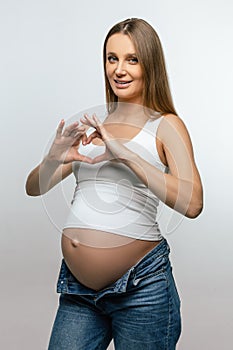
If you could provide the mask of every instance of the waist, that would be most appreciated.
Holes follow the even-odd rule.
[[[108,183],[103,186],[96,184],[94,186],[80,187],[76,190],[72,203],[69,214],[65,223],[64,228],[85,228],[90,230],[95,229],[100,231],[104,231],[138,239],[153,240],[157,240],[161,238],[159,226],[156,220],[157,213],[157,209],[159,202],[158,198],[149,194],[147,189],[140,190],[134,188],[130,188],[112,183]]]

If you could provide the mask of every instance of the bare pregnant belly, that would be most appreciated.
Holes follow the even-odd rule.
[[[157,245],[158,245],[159,241],[153,241],[139,240],[119,235],[96,230],[73,228],[68,228],[63,231],[62,238],[62,252],[66,263],[72,273],[77,279],[81,283],[86,286],[97,291],[103,289],[117,280],[131,267],[137,263],[140,259]]]

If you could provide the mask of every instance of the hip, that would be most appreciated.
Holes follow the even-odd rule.
[[[80,283],[71,272],[63,259],[57,286],[57,292],[61,293],[60,300],[60,315],[62,318],[62,330],[65,328],[64,319],[67,318],[67,329],[70,330],[71,325],[77,325],[76,329],[72,334],[80,333],[80,327],[86,330],[85,336],[81,338],[82,346],[85,339],[87,344],[91,343],[87,337],[90,336],[90,323],[92,332],[95,326],[102,327],[100,321],[104,321],[104,327],[98,330],[98,334],[103,334],[103,330],[106,330],[106,320],[108,320],[110,329],[113,330],[113,335],[116,346],[125,349],[139,347],[149,349],[161,348],[166,349],[174,349],[180,335],[181,329],[180,301],[173,276],[169,258],[169,254],[170,250],[166,240],[164,238],[156,247],[151,250],[134,265],[127,270],[127,272],[116,281],[107,287],[97,291],[87,287]]]

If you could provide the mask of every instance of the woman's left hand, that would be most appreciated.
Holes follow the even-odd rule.
[[[101,155],[96,157],[92,160],[92,164],[98,163],[106,160],[126,163],[136,154],[116,140],[112,134],[108,132],[101,122],[94,113],[91,118],[86,114],[79,120],[85,125],[91,126],[96,129],[95,131],[86,138],[83,139],[83,145],[87,145],[95,138],[100,138],[104,142],[106,147],[105,152]]]

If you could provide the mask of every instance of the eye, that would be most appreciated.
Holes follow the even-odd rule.
[[[107,58],[110,63],[114,63],[118,60],[117,59],[115,56],[108,56],[108,58]]]
[[[130,59],[129,57],[129,62],[133,64],[134,64],[138,63],[138,59],[135,57],[131,57]]]

